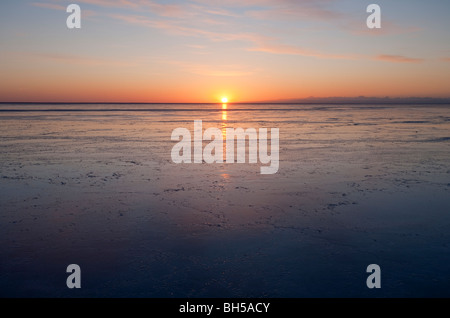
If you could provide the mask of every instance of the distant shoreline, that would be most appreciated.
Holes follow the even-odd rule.
[[[353,98],[331,97],[329,98],[315,98],[299,99],[285,100],[263,101],[230,102],[226,104],[243,105],[251,104],[264,105],[318,105],[322,104],[333,105],[343,105],[347,104],[356,105],[372,105],[376,104],[397,105],[403,105],[436,104],[450,104],[450,98],[418,98],[414,97],[408,98],[391,98],[361,97]],[[70,105],[98,105],[102,104],[117,105],[162,105],[166,104],[177,105],[204,105],[223,104],[220,102],[199,102],[195,103],[189,102],[112,102],[33,102],[6,102],[0,102],[0,105],[8,104],[43,105],[59,105],[63,104]]]
[[[297,102],[283,102],[285,103],[277,102],[256,102],[228,103],[230,105],[369,105],[367,106],[376,105],[450,105],[450,101],[445,102],[394,102],[390,103],[374,102],[363,103],[353,102],[312,102],[308,103],[304,102],[303,103]],[[222,104],[220,103],[169,103],[171,102],[163,103],[130,103],[102,102],[71,102],[69,103],[63,102],[0,102],[0,105],[209,105]]]

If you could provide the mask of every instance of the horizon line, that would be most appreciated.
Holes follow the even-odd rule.
[[[208,105],[218,104],[237,105],[255,104],[266,105],[272,104],[273,105],[283,105],[296,104],[300,105],[323,104],[341,105],[346,104],[362,105],[367,104],[367,105],[380,103],[385,104],[421,104],[425,103],[438,104],[450,104],[450,98],[413,98],[409,98],[391,99],[379,98],[379,100],[374,99],[365,101],[357,100],[334,101],[330,100],[317,100],[305,101],[307,100],[279,101],[231,102],[226,103],[218,102],[66,102],[62,101],[54,102],[56,101],[48,102],[20,102],[16,101],[12,102],[0,102],[0,105],[8,104],[43,105],[43,104],[58,105],[64,104],[71,105],[83,104],[88,105],[99,105],[101,104],[118,105],[132,104],[137,105],[163,105],[167,104],[178,105],[199,105],[203,104]]]

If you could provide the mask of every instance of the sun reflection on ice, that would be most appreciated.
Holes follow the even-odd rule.
[[[221,122],[222,128],[221,126],[222,134],[222,140],[225,141],[226,139],[227,119],[227,104],[224,103],[222,106],[222,124]],[[223,142],[223,161],[226,162],[226,144],[227,143]],[[224,179],[228,179],[230,175],[226,174],[222,174],[222,176]]]

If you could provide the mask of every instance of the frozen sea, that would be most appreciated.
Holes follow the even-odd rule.
[[[0,104],[0,297],[274,297],[450,297],[450,105],[364,105],[228,104],[225,110],[222,104]],[[193,132],[195,120],[202,120],[204,128],[278,128],[280,132],[280,164],[277,174],[262,176],[257,163],[174,164],[171,157],[173,129],[183,127]],[[82,289],[67,289],[68,264],[78,264],[81,268]],[[366,284],[369,264],[378,264],[381,269],[381,289],[369,289]]]

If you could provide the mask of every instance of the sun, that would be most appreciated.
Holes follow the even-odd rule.
[[[222,103],[228,103],[228,98],[226,97],[224,97],[221,99]]]

